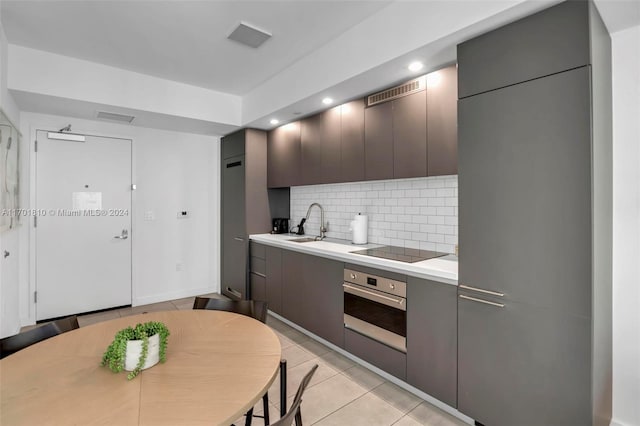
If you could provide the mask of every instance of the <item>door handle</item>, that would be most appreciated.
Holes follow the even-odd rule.
[[[467,290],[479,292],[491,295],[500,297],[504,297],[504,293],[493,291],[475,287],[468,286],[463,284],[459,284],[459,288]]]
[[[124,240],[128,238],[128,231],[127,229],[123,229],[121,235],[117,235],[113,237],[116,239],[120,239]]]
[[[502,308],[504,307],[504,304],[487,301],[485,300],[472,297],[463,295],[459,295],[459,298],[480,303]]]
[[[234,240],[242,242],[244,241],[244,238],[236,237],[234,237]]]

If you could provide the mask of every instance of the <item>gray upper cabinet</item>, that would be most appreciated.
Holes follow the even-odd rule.
[[[325,111],[320,114],[322,125],[321,133],[322,141],[321,166],[321,175],[319,183],[334,183],[343,181],[341,173],[341,127],[342,119],[341,114],[342,106],[338,106]]]
[[[590,63],[589,30],[589,1],[567,1],[553,8],[545,10],[458,45],[459,98],[465,97],[582,66]]]
[[[364,134],[365,156],[365,180],[373,180],[390,179],[394,177],[393,160],[394,147],[393,144],[393,113],[392,102],[386,102],[369,107],[365,109],[365,130]]]
[[[426,110],[427,104],[426,100],[427,94],[425,90],[393,100],[392,104],[393,162],[393,178],[407,178],[427,176],[427,114]]]
[[[410,277],[407,283],[407,330],[406,381],[412,385],[452,407],[456,407],[457,375],[457,292],[456,286]]]
[[[360,99],[341,105],[341,112],[341,181],[345,182],[354,181],[363,181],[365,178],[365,144],[364,140],[365,124],[364,126],[365,115],[364,100]]]
[[[221,142],[222,146],[222,159],[226,159],[242,155],[245,153],[245,138],[244,131],[240,131],[231,134],[224,137]]]
[[[455,65],[433,73],[440,77],[437,85],[415,93],[365,108],[365,99],[359,99],[272,130],[268,134],[268,184],[270,188],[326,183],[418,177],[457,174],[457,81]]]
[[[454,175],[458,173],[458,157],[457,149],[458,145],[457,122],[457,66],[452,66],[433,72],[427,76],[427,89],[426,93],[427,103],[427,174],[431,176]]]
[[[300,122],[294,122],[283,126],[279,127],[268,132],[267,154],[268,174],[268,184],[269,188],[287,187],[300,184],[301,179],[300,166],[301,159]]]
[[[245,299],[248,293],[248,234],[267,232],[271,229],[268,197],[266,185],[267,174],[266,165],[266,132],[258,130],[245,129],[222,138],[222,156],[238,153],[242,154],[222,159],[221,166],[221,266],[221,291],[230,298]]]
[[[305,118],[300,121],[300,178],[297,182],[292,182],[291,185],[308,185],[318,183],[322,180],[322,172],[323,138],[323,114],[318,114]]]

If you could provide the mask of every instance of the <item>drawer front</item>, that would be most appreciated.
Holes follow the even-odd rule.
[[[266,259],[266,248],[264,245],[251,241],[250,246],[250,252],[252,257],[254,257],[262,259]]]
[[[251,261],[250,272],[258,274],[264,277],[266,276],[266,261],[263,259],[255,257],[251,257]]]
[[[406,379],[406,354],[391,348],[383,344],[348,329],[344,329],[344,333],[345,349],[349,352],[358,357],[405,381]]]

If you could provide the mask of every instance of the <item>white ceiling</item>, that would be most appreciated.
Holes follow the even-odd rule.
[[[95,62],[141,73],[233,94],[242,95],[371,15],[388,5],[389,1],[115,1],[42,0],[28,1],[3,0],[1,4],[2,23],[9,43]],[[225,38],[241,20],[272,33],[272,38],[256,50]]]
[[[455,61],[455,47],[457,43],[544,8],[561,0],[422,0],[374,1],[290,0],[284,1],[204,0],[196,1],[174,0],[0,0],[0,16],[9,43],[103,64],[148,75],[242,96],[242,123],[218,122],[132,109],[119,105],[74,99],[63,92],[53,97],[31,92],[28,87],[12,92],[21,110],[92,119],[97,109],[138,116],[133,125],[223,136],[239,125],[260,128],[271,128],[270,119],[275,116],[285,123],[325,108],[318,100],[328,95],[341,102],[356,98],[412,77],[405,67],[411,60],[419,59],[426,63],[424,73]],[[611,34],[640,24],[640,0],[594,0]],[[273,37],[257,50],[230,41],[225,38],[240,20],[272,33]]]

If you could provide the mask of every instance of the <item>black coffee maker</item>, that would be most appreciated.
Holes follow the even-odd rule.
[[[274,234],[281,234],[288,233],[289,231],[289,219],[287,218],[273,218],[272,221],[272,228],[271,233]]]

